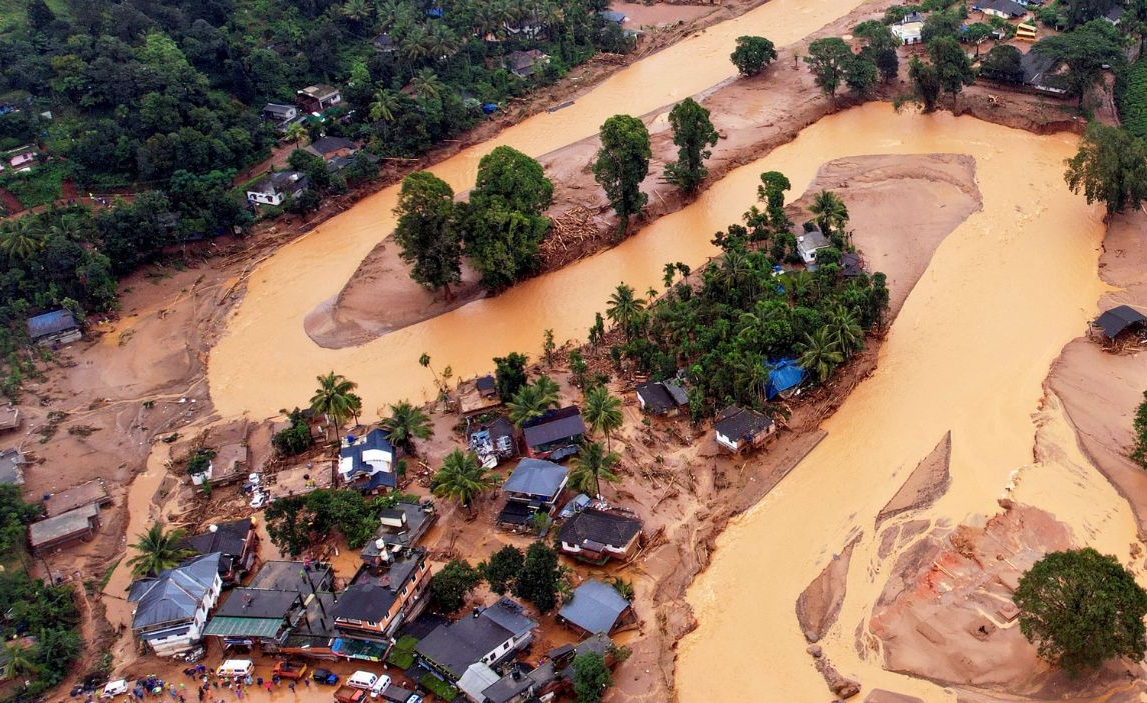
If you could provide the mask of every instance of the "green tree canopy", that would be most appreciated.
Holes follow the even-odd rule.
[[[751,77],[760,73],[770,63],[776,59],[778,55],[772,42],[764,37],[756,36],[741,36],[736,39],[736,46],[729,58],[743,76]]]
[[[709,173],[703,162],[712,154],[708,148],[717,145],[718,134],[710,119],[710,112],[691,98],[686,98],[672,109],[668,117],[673,128],[674,144],[678,146],[678,160],[666,165],[666,180],[679,187],[687,193],[693,193]]]
[[[489,586],[491,591],[502,596],[513,585],[514,581],[524,565],[525,555],[521,550],[512,545],[506,545],[491,556],[488,561],[480,563],[478,567]]]
[[[408,175],[403,181],[394,213],[398,218],[395,235],[403,260],[412,265],[411,277],[421,285],[434,290],[443,288],[448,301],[452,296],[449,286],[461,279],[461,241],[456,227],[453,197],[453,191],[448,184],[429,172],[421,171]]]
[[[1113,556],[1103,555],[1090,548],[1049,553],[1022,576],[1013,597],[1020,610],[1019,619],[1021,631],[1038,649],[1040,656],[1074,674],[1084,669],[1097,668],[1108,659],[1121,656],[1142,659],[1147,648],[1143,618],[1147,615],[1147,594]]]
[[[829,37],[815,40],[808,46],[808,53],[803,59],[813,72],[815,82],[825,96],[829,97],[835,109],[835,99],[838,88],[845,79],[847,68],[854,58],[851,50],[845,41],[837,37]]]
[[[482,466],[476,454],[456,449],[444,458],[442,467],[433,475],[431,482],[432,493],[436,496],[453,500],[465,508],[470,509],[473,501],[483,492],[490,489],[494,485],[493,480],[486,469]]]
[[[378,506],[367,501],[359,491],[348,489],[319,489],[302,496],[285,496],[270,503],[264,513],[268,533],[272,541],[281,552],[296,557],[312,546],[326,540],[333,534],[341,534],[352,549],[360,548],[373,537],[378,525]]]
[[[310,407],[314,412],[324,415],[331,424],[335,434],[353,416],[357,422],[358,415],[361,411],[362,403],[361,398],[353,392],[357,388],[357,384],[332,371],[325,375],[315,377],[320,384],[310,400]]]
[[[942,91],[952,94],[953,106],[953,111],[956,112],[956,103],[957,97],[964,87],[973,83],[975,76],[975,72],[968,57],[956,39],[949,37],[941,37],[928,44],[929,57],[936,71],[936,75]]]
[[[1067,73],[1064,79],[1069,90],[1078,97],[1078,105],[1081,109],[1090,90],[1102,77],[1105,65],[1120,67],[1124,62],[1124,55],[1121,46],[1121,40],[1118,30],[1105,20],[1094,20],[1070,32],[1041,39],[1030,49],[1034,53],[1049,57],[1055,61],[1056,66],[1066,66]]]
[[[543,542],[539,541],[533,543],[528,547],[523,565],[515,581],[513,589],[514,595],[529,601],[543,614],[552,610],[557,604],[558,587],[563,578],[563,569],[559,566],[557,553]]]
[[[559,388],[556,383],[546,376],[542,376],[533,383],[522,386],[507,404],[509,420],[519,427],[529,421],[542,416],[548,409],[559,406],[560,400]]]
[[[637,296],[634,288],[622,282],[611,295],[609,299],[606,314],[608,318],[623,330],[628,339],[638,333],[644,324],[646,317],[645,309],[646,300]]]
[[[458,206],[458,218],[462,230],[466,253],[482,277],[482,285],[490,290],[499,290],[538,270],[539,246],[550,226],[550,221],[542,213],[552,203],[553,186],[536,160],[510,147],[502,145],[480,160],[477,181],[468,202]]]
[[[583,415],[591,430],[595,433],[601,433],[605,435],[607,440],[607,446],[611,446],[612,433],[623,425],[622,404],[621,399],[610,394],[604,385],[596,385],[585,392]]]
[[[380,422],[381,426],[387,430],[389,441],[402,447],[406,453],[413,455],[417,452],[413,439],[429,439],[433,434],[433,426],[429,417],[421,408],[412,405],[409,401],[404,400],[389,406],[390,414]]]
[[[867,20],[857,25],[853,31],[853,35],[862,39],[865,43],[860,55],[872,61],[879,71],[882,80],[886,83],[893,81],[898,76],[899,66],[897,50],[902,43],[892,32],[889,26],[877,20]]]
[[[528,356],[517,352],[511,352],[505,357],[495,357],[493,361],[495,365],[495,383],[500,398],[504,401],[511,399],[527,381],[525,366],[528,362]]]
[[[482,577],[478,570],[474,569],[468,561],[453,559],[432,576],[429,587],[430,592],[434,602],[442,612],[449,613],[456,611],[463,606],[466,595],[481,583]]]
[[[185,531],[180,529],[165,531],[162,524],[156,522],[144,533],[137,535],[138,541],[130,546],[137,554],[127,560],[127,564],[131,566],[133,576],[156,576],[163,571],[174,567],[187,558],[195,554],[194,550],[177,546],[178,542],[186,535]]]
[[[606,447],[599,442],[589,442],[584,445],[571,463],[571,471],[569,475],[569,485],[571,489],[588,493],[594,496],[600,496],[600,481],[604,480],[611,483],[617,483],[622,479],[613,471],[621,458],[619,454],[607,451]]]
[[[599,703],[604,693],[613,683],[612,675],[605,663],[604,657],[596,652],[586,652],[576,656],[572,664],[574,691],[577,703]]]
[[[932,64],[921,61],[916,57],[912,57],[909,66],[909,78],[913,86],[913,94],[911,98],[921,104],[925,113],[935,111],[942,88],[936,67]]]
[[[1147,198],[1147,147],[1142,140],[1138,140],[1122,129],[1093,122],[1088,125],[1077,154],[1066,162],[1067,167],[1065,179],[1069,188],[1076,193],[1083,191],[1088,203],[1101,202],[1105,203],[1108,215],[1121,212],[1127,209],[1138,209]]]
[[[1001,82],[1016,83],[1022,82],[1024,73],[1022,65],[1022,52],[1016,47],[1009,45],[999,45],[992,48],[981,62],[980,74],[987,78]]]
[[[640,184],[648,174],[651,151],[648,131],[640,119],[627,115],[616,115],[607,119],[600,129],[601,147],[597,153],[592,169],[597,183],[601,185],[610,203],[620,219],[618,237],[625,233],[630,217],[640,213],[649,197],[641,191]]]

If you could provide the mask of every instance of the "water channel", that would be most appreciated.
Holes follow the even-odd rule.
[[[213,403],[222,415],[269,416],[312,395],[315,375],[332,369],[358,382],[368,413],[385,402],[425,399],[433,379],[416,362],[422,352],[463,376],[489,370],[491,357],[513,350],[536,353],[546,327],[559,339],[580,339],[618,281],[642,290],[659,282],[664,261],[702,262],[714,252],[708,240],[753,202],[759,172],[778,169],[788,175],[798,195],[826,160],[855,155],[954,152],[974,155],[984,206],[944,242],[887,336],[878,368],[826,425],[830,435],[779,487],[723,535],[715,561],[690,592],[701,628],[682,643],[678,672],[681,701],[711,700],[713,681],[721,682],[728,700],[822,700],[827,690],[809,663],[793,612],[795,598],[857,526],[870,533],[873,516],[946,431],[953,431],[952,488],[927,516],[949,522],[993,512],[995,499],[1012,471],[1020,468],[1034,500],[1067,493],[1053,488],[1060,484],[1086,500],[1057,501],[1056,514],[1097,547],[1123,557],[1135,532],[1127,507],[1075,451],[1044,465],[1032,465],[1033,424],[1048,367],[1065,342],[1081,332],[1103,288],[1095,273],[1102,226],[1098,211],[1065,191],[1062,160],[1076,151],[1074,136],[1040,137],[967,118],[894,113],[888,105],[873,104],[823,119],[767,158],[734,171],[687,209],[660,220],[619,247],[518,287],[352,349],[319,349],[303,332],[303,317],[339,290],[369,250],[392,229],[395,188],[381,191],[279,252],[257,269],[208,363]],[[590,134],[611,113],[643,114],[715,84],[731,73],[727,58],[735,35],[763,33],[781,45],[796,40],[855,6],[803,0],[775,0],[755,11],[644,60],[562,111],[538,116],[434,168],[457,190],[470,186],[478,158],[503,142],[537,156]],[[882,685],[933,701],[953,698],[932,684],[881,671],[877,662],[861,661],[850,641],[882,587],[873,536],[866,533],[853,559],[847,600],[826,647],[844,673],[861,675],[867,687]],[[1055,442],[1070,445],[1074,439],[1058,415]]]

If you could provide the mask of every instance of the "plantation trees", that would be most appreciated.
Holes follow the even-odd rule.
[[[461,244],[454,221],[454,193],[449,185],[429,172],[422,171],[410,174],[403,180],[395,213],[398,217],[395,236],[403,260],[412,265],[411,277],[420,284],[433,290],[443,288],[448,301],[451,297],[450,284],[458,282],[461,276]]]
[[[703,162],[712,154],[707,148],[716,145],[719,136],[710,119],[710,112],[691,98],[687,98],[672,109],[669,116],[674,135],[673,142],[679,147],[677,161],[667,164],[665,172],[667,180],[688,193],[693,193],[709,173]]]
[[[1021,631],[1038,649],[1040,656],[1072,673],[1088,668],[1096,668],[1108,659],[1124,655],[1141,660],[1147,648],[1143,618],[1147,613],[1147,594],[1113,556],[1101,555],[1092,548],[1049,553],[1021,578],[1013,597],[1020,610],[1019,619]]]
[[[618,231],[619,238],[626,231],[630,216],[638,214],[647,202],[648,196],[640,190],[640,185],[648,173],[651,151],[648,131],[640,119],[626,115],[616,115],[607,119],[601,128],[600,135],[602,145],[592,166],[595,179],[603,188],[610,203],[621,220]]]

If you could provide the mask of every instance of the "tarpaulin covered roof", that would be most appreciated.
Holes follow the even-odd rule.
[[[1127,305],[1121,305],[1105,312],[1096,319],[1093,324],[1101,329],[1106,337],[1113,339],[1133,325],[1147,323],[1147,317]]]
[[[800,384],[804,380],[806,373],[797,363],[795,359],[785,358],[776,363],[770,371],[766,385],[766,397],[770,399]]]

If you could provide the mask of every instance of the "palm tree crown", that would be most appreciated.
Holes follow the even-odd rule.
[[[13,222],[5,222],[0,230],[0,250],[12,257],[22,259],[28,259],[43,248],[45,240],[43,233],[37,230],[31,218],[25,217]]]
[[[195,554],[194,550],[178,547],[177,543],[185,536],[185,531],[181,529],[166,531],[160,523],[154,523],[145,533],[138,535],[140,540],[130,546],[138,553],[127,562],[132,568],[133,576],[155,576],[163,571],[174,567],[187,558]]]
[[[473,499],[493,486],[493,481],[475,453],[455,450],[444,458],[443,466],[435,473],[431,481],[431,491],[436,496],[451,499],[468,509]]]
[[[583,411],[583,416],[593,432],[606,434],[607,446],[611,450],[611,436],[613,431],[621,427],[623,420],[621,408],[621,399],[611,395],[605,387],[598,385],[588,390],[585,395],[585,401]]]
[[[557,407],[560,403],[559,387],[554,381],[546,376],[542,376],[532,384],[528,384],[520,388],[507,405],[509,412],[509,420],[519,427],[524,423],[541,416],[552,407]]]
[[[640,329],[646,302],[644,299],[636,297],[634,288],[622,282],[610,296],[606,314],[609,319],[622,328],[627,337],[632,337],[634,333]]]
[[[799,366],[816,376],[818,382],[823,383],[831,376],[837,365],[844,361],[844,356],[831,338],[827,327],[822,327],[811,335],[806,335],[806,340],[803,351],[798,361]]]
[[[569,484],[573,489],[585,492],[591,492],[595,496],[600,496],[600,480],[605,480],[612,483],[617,483],[621,479],[612,471],[619,462],[621,457],[616,453],[607,451],[605,447],[599,442],[590,442],[583,446],[580,452],[572,461],[572,470],[569,476]]]
[[[310,407],[317,413],[323,414],[334,427],[336,432],[347,420],[353,416],[357,422],[358,415],[361,411],[362,403],[361,398],[352,392],[357,388],[357,384],[332,371],[324,376],[318,376],[319,387],[310,400]]]
[[[834,231],[842,232],[844,225],[849,221],[849,213],[843,201],[833,191],[823,190],[814,195],[813,201],[809,208],[810,213],[816,216],[817,224],[826,235]]]
[[[390,441],[399,445],[409,454],[416,454],[413,439],[427,439],[433,435],[433,426],[429,417],[422,409],[414,406],[409,402],[404,400],[389,406],[391,414],[382,420],[381,424],[388,432]]]
[[[25,641],[18,639],[3,643],[3,664],[0,668],[0,679],[11,680],[23,674],[32,674],[37,673],[39,669],[34,660],[32,648],[26,646]]]

